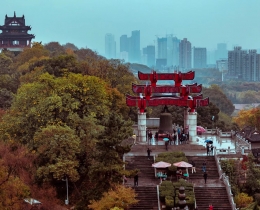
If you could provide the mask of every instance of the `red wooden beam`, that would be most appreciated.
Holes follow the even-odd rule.
[[[180,93],[180,91],[181,87],[186,87],[189,91],[189,93],[200,93],[202,90],[202,85],[197,85],[197,83],[191,84],[185,86],[178,87],[170,85],[159,85],[155,87],[152,87],[149,85],[139,85],[132,83],[132,89],[134,93],[145,93],[145,88],[149,86],[151,87],[151,91],[153,93]]]
[[[180,73],[182,72],[174,73],[157,73],[154,71],[151,73],[143,73],[139,71],[138,72],[138,78],[141,80],[151,80],[151,78],[152,76],[152,79],[163,80],[172,80],[177,81],[178,79],[185,80],[193,80],[195,76],[195,72],[194,71],[190,71],[186,73]]]

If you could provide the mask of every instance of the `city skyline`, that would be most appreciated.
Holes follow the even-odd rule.
[[[207,48],[207,50],[215,50],[218,43],[227,43],[228,50],[232,50],[234,46],[240,46],[244,49],[260,49],[260,27],[258,27],[260,1],[249,0],[245,1],[230,0],[228,1],[220,0],[216,1],[200,0],[195,1],[187,0],[164,0],[163,2],[155,0],[143,0],[142,2],[135,0],[128,1],[110,0],[99,0],[95,1],[81,0],[77,0],[77,3],[71,1],[51,0],[44,1],[44,5],[41,1],[19,0],[4,0],[1,5],[3,9],[0,12],[0,25],[3,25],[5,16],[13,16],[15,11],[17,16],[25,15],[26,23],[32,27],[31,33],[36,35],[34,41],[41,42],[45,44],[53,41],[57,41],[61,44],[72,43],[81,48],[87,47],[98,52],[98,53],[105,56],[105,34],[113,34],[116,44],[116,51],[119,52],[120,42],[120,36],[123,35],[131,36],[131,31],[140,30],[140,50],[150,45],[156,45],[156,39],[171,34],[179,39],[187,38],[192,43],[192,47],[196,47]]]

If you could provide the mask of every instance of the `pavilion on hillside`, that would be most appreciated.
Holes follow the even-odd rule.
[[[28,31],[31,30],[31,26],[26,26],[25,24],[25,20],[24,15],[21,17],[16,17],[16,13],[14,11],[14,16],[12,17],[5,16],[5,20],[4,25],[0,25],[0,30],[2,30],[2,32],[0,35],[0,49],[7,49],[11,51],[16,51],[20,52],[21,51],[26,47],[31,47],[31,40],[36,36],[32,34],[28,34]]]

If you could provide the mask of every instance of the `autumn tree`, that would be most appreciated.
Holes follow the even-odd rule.
[[[70,49],[74,51],[78,50],[78,47],[76,46],[72,43],[66,43],[65,45],[61,45],[66,49]]]
[[[30,189],[28,185],[30,182],[30,177],[29,173],[31,169],[33,158],[33,156],[28,152],[26,148],[16,143],[6,143],[0,142],[0,202],[0,209],[7,209],[20,210],[23,204],[23,199],[29,197],[30,193]]]
[[[52,57],[61,56],[59,55],[63,55],[67,54],[65,52],[65,48],[58,42],[50,42],[46,44],[45,43],[44,48],[50,52],[50,56]]]
[[[35,164],[38,183],[53,185],[60,192],[62,188],[60,182],[66,175],[73,184],[71,191],[71,201],[83,203],[83,206],[89,204],[89,200],[98,198],[114,184],[121,180],[124,171],[122,157],[125,152],[129,151],[129,147],[120,145],[122,141],[132,135],[132,122],[128,120],[128,108],[125,104],[125,98],[124,93],[129,89],[134,78],[128,68],[118,61],[110,62],[94,53],[87,50],[86,59],[86,65],[93,70],[93,75],[83,73],[76,55],[63,55],[50,58],[46,56],[40,56],[45,50],[40,44],[32,47],[39,52],[35,58],[29,50],[18,58],[16,65],[23,66],[23,76],[19,79],[22,83],[15,96],[11,108],[2,119],[0,133],[5,141],[15,140],[27,146],[30,151],[36,154]],[[119,76],[123,78],[118,83],[115,78]],[[98,181],[104,181],[105,185],[98,185]],[[130,83],[126,87],[124,83]],[[97,77],[98,74],[103,78]],[[110,179],[107,183],[106,178]]]
[[[109,209],[107,210],[114,209],[127,209],[132,205],[137,203],[139,201],[135,199],[135,191],[131,188],[125,187],[122,185],[114,185],[109,191],[104,193],[102,198],[101,199],[96,201],[94,199],[88,207],[91,209],[96,210],[100,210]]]
[[[239,194],[235,196],[234,200],[237,206],[237,207],[242,208],[247,206],[253,202],[253,197],[251,196],[249,196],[245,193],[239,193]]]
[[[260,109],[258,108],[252,108],[254,109],[246,110],[241,110],[236,117],[233,118],[233,120],[240,128],[241,129],[247,126],[251,126],[257,128],[255,129],[260,130]]]
[[[94,196],[99,196],[121,177],[123,167],[122,156],[124,152],[129,151],[129,148],[120,147],[120,142],[132,134],[131,130],[132,122],[123,120],[120,111],[123,106],[123,96],[116,91],[109,87],[107,83],[97,77],[71,73],[65,73],[56,77],[45,72],[32,82],[23,84],[18,91],[9,113],[3,118],[2,125],[2,134],[6,140],[13,138],[22,143],[27,145],[29,149],[39,154],[37,161],[37,173],[38,177],[44,180],[56,179],[58,180],[67,175],[71,181],[75,182],[80,185],[84,182],[88,183],[92,182],[92,186],[80,190],[85,191],[94,192],[97,185],[97,180],[94,175],[100,174],[100,177],[105,177],[108,171],[110,174],[111,182],[107,182],[107,185],[99,187],[96,193],[87,198],[86,202]],[[102,169],[103,164],[112,165],[110,167]],[[64,156],[67,150],[71,155],[67,157]],[[95,165],[101,166],[97,171]],[[82,199],[78,196],[77,202]],[[111,148],[106,146],[111,144]]]
[[[21,69],[20,72],[26,71],[26,65],[28,68],[28,63],[31,59],[35,58],[48,57],[49,55],[49,51],[45,50],[42,44],[37,42],[34,42],[31,48],[26,48],[20,53],[15,57],[14,61],[14,65],[17,70]]]

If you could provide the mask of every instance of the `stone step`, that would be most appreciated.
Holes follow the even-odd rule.
[[[196,203],[198,207],[198,209],[208,209],[209,204],[212,204],[214,208],[214,210],[218,209],[225,210],[230,210],[231,208],[226,190],[226,188],[224,187],[220,187],[216,188],[212,187],[195,187],[194,190],[195,195],[196,199]]]
[[[129,208],[131,210],[138,209],[142,210],[140,209],[147,210],[145,209],[153,210],[158,209],[157,192],[157,188],[155,187],[135,187],[134,190],[137,195],[136,199],[140,201],[138,203],[134,205]]]

